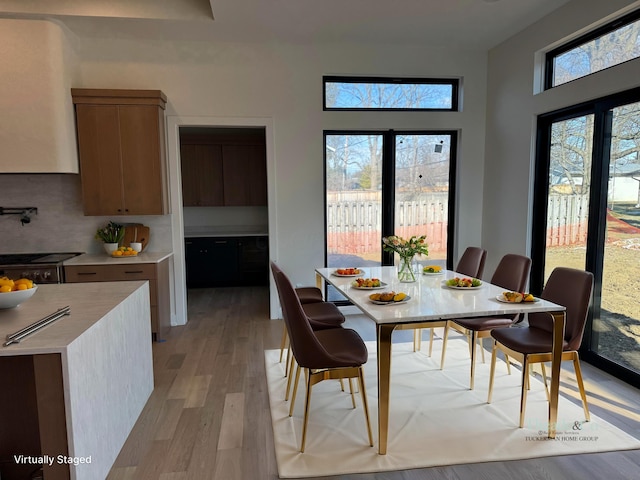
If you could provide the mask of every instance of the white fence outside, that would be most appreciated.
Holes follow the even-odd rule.
[[[328,253],[359,254],[380,250],[382,207],[380,192],[347,191],[349,192],[333,192],[328,195],[327,214]],[[448,192],[439,193],[422,193],[419,200],[396,201],[396,212],[398,223],[396,234],[406,238],[415,235],[427,235],[430,252],[446,251],[446,237],[448,214]],[[585,243],[588,223],[588,196],[576,194],[572,195],[553,194],[549,196],[547,220],[547,246],[563,246],[581,244]]]

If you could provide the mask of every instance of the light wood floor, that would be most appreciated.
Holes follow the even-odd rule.
[[[282,322],[268,319],[268,291],[266,287],[197,289],[188,291],[188,325],[172,328],[165,343],[154,343],[155,389],[113,467],[108,480],[154,480],[257,480],[278,478],[265,376],[263,349],[279,348]],[[632,451],[558,457],[520,461],[472,464],[371,474],[322,477],[329,480],[505,479],[634,479],[640,477],[640,450]],[[586,387],[591,411],[622,429],[640,438],[640,392],[583,362]],[[374,324],[359,316],[348,319],[349,326],[358,330],[365,340],[375,340]],[[576,395],[571,373],[564,371],[563,392],[572,396]],[[393,334],[401,337],[409,331]]]

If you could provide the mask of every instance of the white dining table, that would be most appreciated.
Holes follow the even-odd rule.
[[[376,324],[378,391],[378,454],[386,454],[388,437],[391,357],[391,339],[394,329],[424,328],[435,322],[460,318],[479,317],[519,313],[548,312],[554,317],[553,359],[550,390],[548,438],[555,438],[556,428],[560,370],[565,321],[565,307],[542,299],[529,303],[505,303],[498,300],[505,289],[483,281],[479,288],[449,288],[444,280],[464,276],[453,271],[443,270],[441,274],[429,274],[416,273],[416,282],[400,283],[397,277],[397,267],[389,266],[359,268],[361,272],[358,276],[337,276],[335,268],[316,268],[316,284],[320,289],[326,284],[332,285]],[[369,299],[369,295],[377,291],[392,291],[405,293],[411,298],[402,302],[378,306]],[[377,278],[385,284],[384,289],[368,290],[354,288],[352,284],[356,277]]]

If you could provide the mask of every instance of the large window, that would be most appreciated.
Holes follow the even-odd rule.
[[[640,10],[638,10],[607,24],[547,53],[546,58],[546,71],[545,88],[548,89],[571,81],[639,57],[640,53]]]
[[[456,132],[398,132],[394,131],[374,132],[358,132],[334,131],[325,133],[326,244],[327,267],[362,267],[394,264],[393,256],[382,252],[382,237],[395,234],[407,238],[413,235],[426,235],[430,254],[424,261],[434,261],[451,267],[453,208],[456,148]],[[344,298],[337,292],[329,290],[329,300],[339,301]]]
[[[640,88],[539,117],[538,129],[538,152],[534,208],[532,288],[539,290],[554,267],[563,266],[588,270],[594,273],[595,282],[592,317],[586,327],[581,357],[640,387],[640,314],[638,308],[640,268]]]
[[[323,102],[324,110],[420,110],[458,111],[458,79],[401,79],[374,77],[340,77],[324,76],[323,81]]]

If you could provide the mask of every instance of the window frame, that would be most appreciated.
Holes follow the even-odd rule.
[[[585,34],[580,36],[545,53],[544,70],[544,91],[571,83],[577,80],[594,74],[640,57],[636,57],[600,70],[595,71],[556,86],[553,85],[554,73],[554,62],[556,58],[565,53],[600,37],[617,30],[633,22],[640,20],[640,9],[638,9],[611,21],[592,30]]]
[[[609,152],[608,139],[610,124],[607,112],[612,109],[629,103],[640,102],[640,86],[631,89],[608,95],[550,112],[538,115],[537,119],[536,154],[532,218],[531,249],[532,267],[529,284],[532,292],[538,294],[542,291],[544,278],[546,238],[542,232],[546,232],[547,220],[548,181],[550,161],[550,130],[553,123],[588,114],[594,114],[594,141],[591,171],[592,187],[588,215],[591,220],[587,237],[585,270],[594,273],[594,287],[592,304],[579,351],[581,359],[640,389],[640,373],[612,361],[593,350],[594,316],[599,317],[604,255],[604,240],[605,236],[609,170]]]
[[[391,111],[416,111],[456,112],[459,111],[460,78],[423,78],[368,76],[364,77],[360,76],[332,76],[328,75],[322,77],[322,93],[323,111],[368,111],[372,112]],[[393,108],[387,107],[381,108],[367,107],[327,107],[327,83],[345,83],[364,84],[369,83],[392,84],[450,85],[452,89],[451,98],[451,108]]]
[[[327,136],[336,135],[380,135],[382,139],[382,208],[383,212],[380,238],[395,234],[395,139],[402,135],[449,135],[451,139],[449,159],[448,213],[447,226],[446,268],[452,271],[456,230],[456,219],[457,177],[459,158],[459,147],[461,130],[455,129],[438,130],[434,129],[403,129],[399,130],[389,129],[369,129],[323,129],[323,204],[324,212],[323,216],[324,228],[324,265],[328,266],[327,217],[327,158],[326,151]],[[394,266],[394,254],[383,250],[381,254],[381,266]],[[331,301],[338,306],[352,305],[348,299]],[[325,285],[324,293],[325,298],[329,298],[328,290],[329,286]]]

